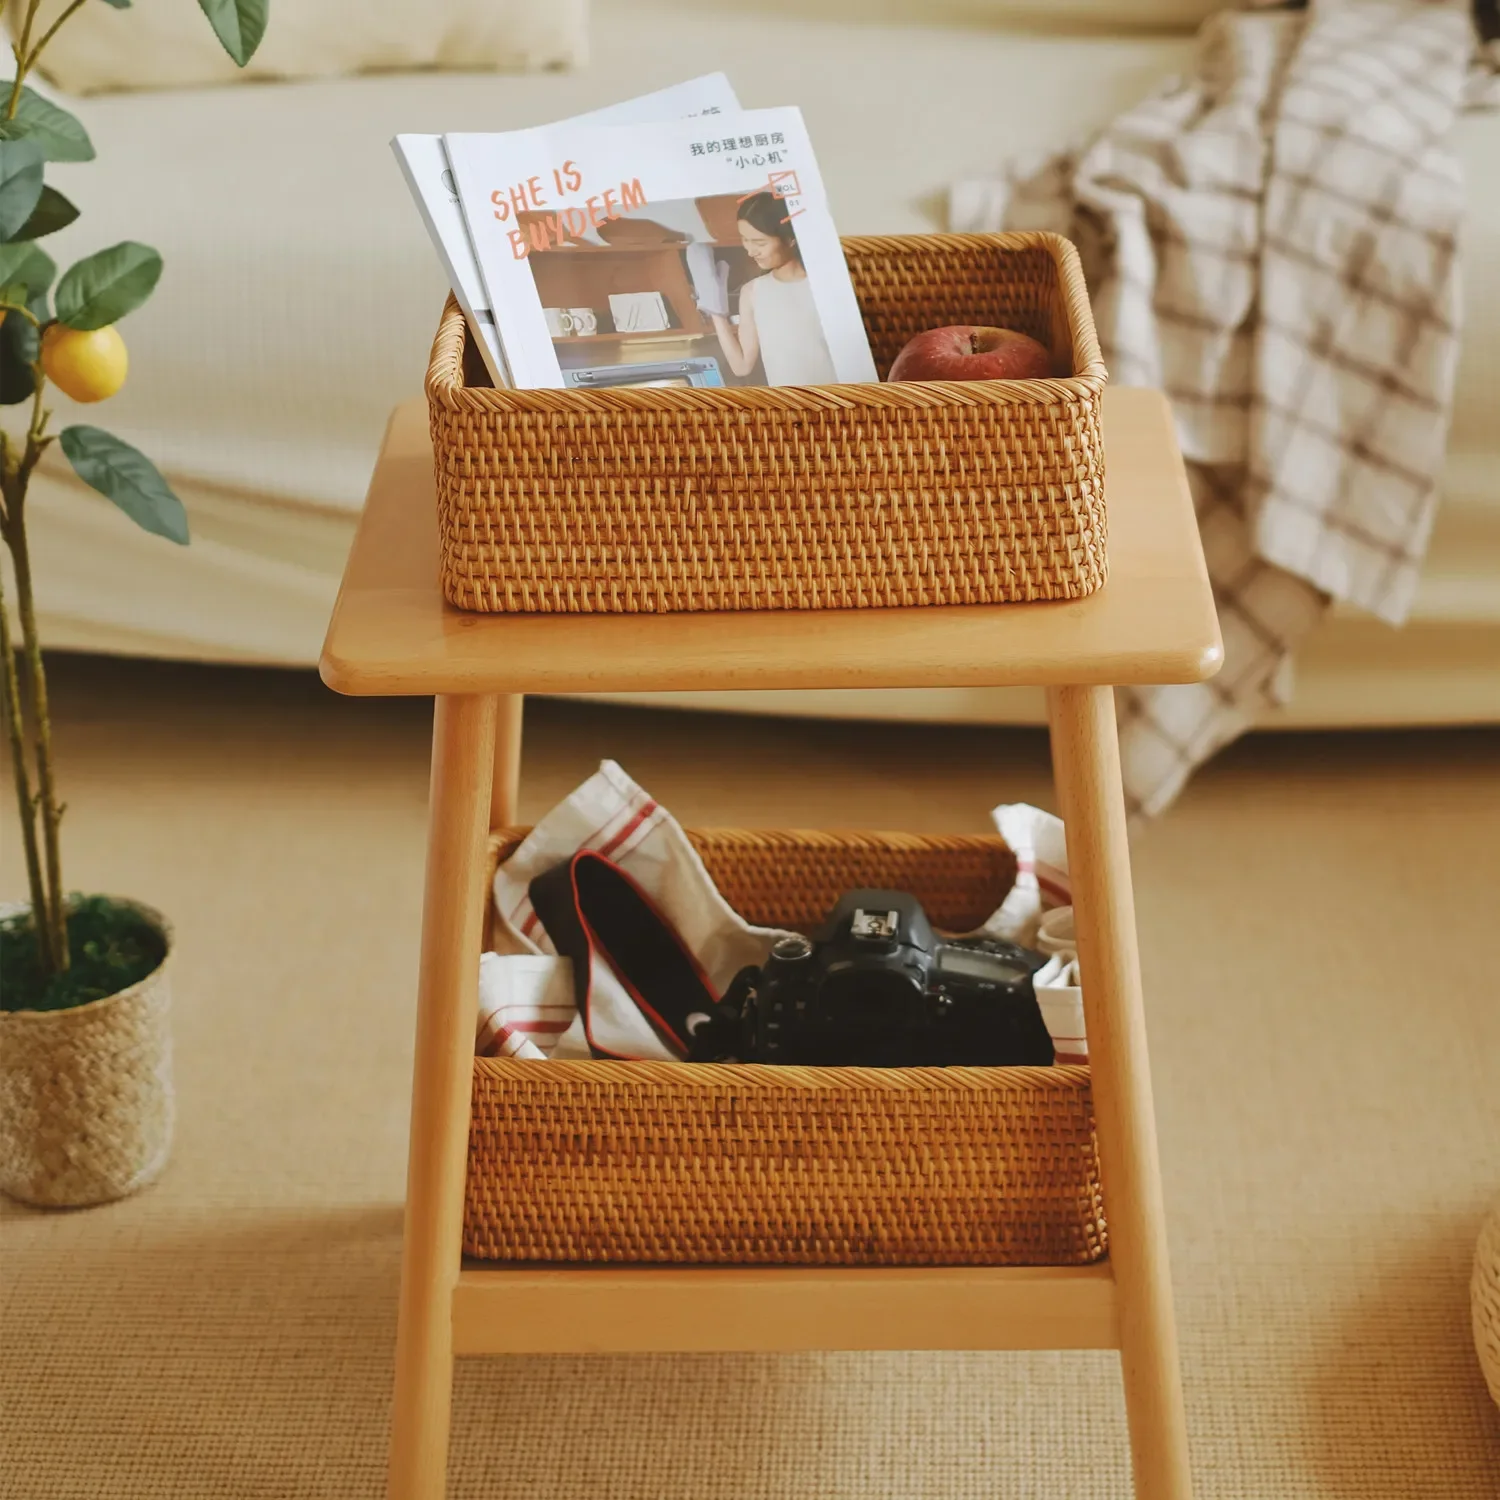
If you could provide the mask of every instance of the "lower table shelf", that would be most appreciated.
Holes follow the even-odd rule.
[[[1080,1267],[822,1268],[514,1267],[465,1265],[452,1296],[454,1354],[688,1351],[1118,1349],[1119,1345],[1116,1287],[1109,1261]]]

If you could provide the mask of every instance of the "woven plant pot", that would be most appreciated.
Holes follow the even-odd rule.
[[[167,940],[167,957],[149,976],[113,996],[59,1011],[0,1011],[0,1192],[38,1206],[69,1207],[92,1205],[124,1197],[156,1179],[168,1159],[175,1114],[171,1069],[170,992],[171,927],[161,914],[139,902],[121,900],[154,924]]]

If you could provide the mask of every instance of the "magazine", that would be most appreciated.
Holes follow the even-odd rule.
[[[440,135],[400,134],[390,143],[490,374],[497,386],[509,384],[502,350]],[[581,115],[569,123],[618,124],[738,111],[739,101],[726,76],[720,71]]]
[[[444,141],[508,368],[516,387],[594,389],[628,386],[816,385],[877,379],[864,327],[800,110],[779,108],[604,128],[576,121],[501,135],[449,134]]]

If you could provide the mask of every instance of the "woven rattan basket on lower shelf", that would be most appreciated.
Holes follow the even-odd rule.
[[[898,1265],[1082,1264],[1101,1258],[1106,1246],[1087,1068],[857,1069],[475,1059],[463,1249],[473,1257],[504,1261]],[[1014,858],[996,838],[717,830],[690,834],[715,881],[736,909],[754,923],[812,929],[841,892],[869,884],[911,890],[945,930],[970,930],[997,907],[1014,879]],[[491,853],[507,857],[522,835],[497,833]]]
[[[843,245],[879,373],[916,332],[954,324],[997,324],[1025,331],[1048,345],[1060,376],[1053,379],[777,387],[496,390],[472,355],[463,316],[450,298],[436,340],[427,379],[440,525],[442,587],[449,602],[464,609],[499,612],[606,612],[797,609],[994,603],[1075,598],[1094,592],[1106,578],[1106,537],[1100,405],[1105,376],[1079,260],[1071,244],[1052,233],[851,238]],[[717,347],[706,327],[682,329],[685,354]]]

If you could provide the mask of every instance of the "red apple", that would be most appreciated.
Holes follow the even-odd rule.
[[[959,381],[1044,378],[1053,375],[1052,357],[1046,347],[1033,338],[1013,330],[998,327],[962,325],[934,329],[916,335],[901,349],[887,377],[888,381]]]

